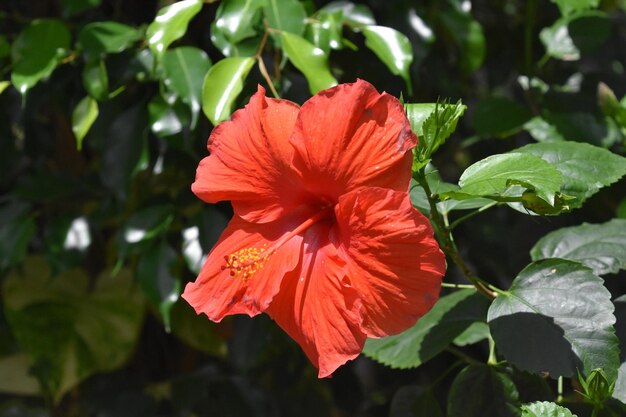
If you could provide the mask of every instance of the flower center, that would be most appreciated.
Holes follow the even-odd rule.
[[[253,275],[264,267],[265,263],[278,249],[295,236],[300,234],[318,222],[328,219],[333,215],[333,207],[326,207],[317,212],[313,215],[302,222],[294,229],[283,236],[270,246],[268,247],[266,243],[259,247],[246,247],[224,257],[225,264],[221,266],[222,270],[229,270],[230,276],[239,278],[244,281],[250,279]]]

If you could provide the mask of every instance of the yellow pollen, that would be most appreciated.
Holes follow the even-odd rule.
[[[262,248],[252,247],[244,248],[224,257],[225,265],[222,265],[221,269],[224,270],[228,269],[230,276],[239,278],[245,282],[257,272],[264,267],[264,263],[274,252],[273,250],[267,251],[265,243]]]

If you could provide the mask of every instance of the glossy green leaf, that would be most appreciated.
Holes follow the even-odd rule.
[[[212,33],[218,33],[227,39],[231,43],[235,44],[247,38],[253,37],[258,34],[255,26],[261,22],[261,9],[267,0],[223,0],[220,4],[217,10],[215,20],[215,29],[212,28]]]
[[[298,35],[303,35],[305,28],[305,22],[307,15],[303,4],[297,0],[265,0],[265,4],[263,8],[264,15],[268,22],[270,27],[283,32],[287,32]]]
[[[428,119],[435,110],[438,105],[437,103],[405,103],[404,106],[405,112],[410,123],[412,131],[415,132],[420,140],[424,134],[423,127],[424,122]]]
[[[354,2],[339,0],[341,1],[333,1],[323,6],[320,10],[320,12],[328,12],[330,13],[341,12],[343,21],[357,25],[375,25],[376,23],[374,16],[370,8],[364,4],[352,3]]]
[[[89,9],[94,8],[100,5],[102,0],[61,0],[64,10],[65,14],[71,15],[76,14]]]
[[[109,98],[109,85],[107,69],[104,60],[94,60],[86,63],[82,73],[82,77],[83,85],[90,96],[98,100],[103,101]]]
[[[235,101],[243,89],[243,83],[247,76],[255,61],[253,58],[242,58],[235,57],[223,59],[210,68],[204,79],[202,90],[202,110],[214,126],[229,118],[232,113]]]
[[[11,76],[11,80],[16,89],[23,95],[41,80],[50,76],[63,57],[70,46],[70,32],[63,22],[51,19],[42,19],[31,22],[19,35],[12,45],[12,54],[13,70]]]
[[[543,29],[540,33],[540,38],[546,49],[546,54],[551,57],[566,61],[578,60],[581,54],[592,51],[606,41],[610,35],[612,28],[611,20],[604,13],[596,11],[588,11],[578,13],[565,17],[559,19],[549,27]]]
[[[611,184],[618,180],[626,174],[626,159],[605,149],[588,144],[569,141],[565,142],[547,142],[527,145],[521,148],[516,149],[515,152],[537,156],[552,164],[562,175],[563,181],[561,188],[563,194],[575,197],[575,200],[568,201],[568,205],[572,207],[580,207],[585,200],[595,194],[603,187]]]
[[[609,291],[604,287],[602,279],[580,263],[561,259],[547,259],[531,263],[515,279],[510,289],[496,298],[489,309],[488,320],[492,336],[501,355],[518,368],[536,373],[547,372],[554,378],[561,376],[572,377],[579,371],[587,376],[593,369],[602,368],[610,381],[615,381],[619,364],[618,342],[613,326],[615,319]]]
[[[560,10],[562,15],[567,15],[580,11],[592,8],[596,8],[599,4],[600,0],[551,0],[552,2],[557,4]]]
[[[492,366],[480,364],[474,364],[466,367],[458,374],[452,383],[448,396],[447,417],[516,417],[520,416],[519,404],[519,392],[508,374]]]
[[[592,269],[598,276],[618,272],[622,269],[626,269],[626,219],[614,219],[602,224],[587,224],[559,229],[546,235],[535,244],[530,253],[534,261],[547,258],[561,258],[580,262]]]
[[[488,303],[487,299],[473,290],[461,290],[440,298],[433,308],[412,327],[399,335],[389,336],[378,339],[367,339],[363,352],[367,356],[393,368],[411,368],[416,367],[432,358],[449,346],[451,342],[474,322],[485,320]]]
[[[325,54],[329,54],[331,50],[341,49],[343,46],[343,37],[342,33],[343,21],[343,17],[341,11],[330,12],[320,11],[315,16],[315,20],[308,22],[306,29],[305,38],[315,46],[323,50]]]
[[[156,135],[161,137],[174,135],[181,132],[184,126],[188,125],[190,121],[188,108],[177,100],[172,106],[166,102],[160,95],[156,95],[148,104],[149,121],[152,132]]]
[[[78,104],[74,110],[72,116],[72,130],[75,136],[77,148],[80,152],[82,148],[82,143],[84,138],[99,114],[98,103],[92,98],[86,95]]]
[[[181,291],[180,270],[177,253],[164,240],[160,243],[152,246],[144,252],[137,266],[137,277],[145,295],[158,307],[164,321],[165,329],[169,332],[171,328],[171,321],[170,314],[172,306],[178,299]]]
[[[121,257],[129,251],[129,246],[136,245],[154,239],[167,229],[174,218],[171,205],[154,205],[138,211],[128,218],[124,224],[118,239],[118,253]]]
[[[401,76],[404,79],[409,95],[412,95],[412,86],[410,74],[410,66],[413,60],[413,52],[411,44],[408,38],[400,32],[390,27],[378,26],[366,26],[361,29],[365,38],[365,45],[374,52],[393,74]]]
[[[555,194],[559,192],[562,181],[562,175],[554,166],[540,158],[532,155],[517,152],[505,154],[493,155],[475,163],[464,171],[459,181],[460,190],[456,193],[456,197],[463,198],[462,194],[469,196],[481,196],[485,197],[502,195],[511,185],[522,185],[528,189],[532,189],[539,197],[551,205],[555,203]]]
[[[613,300],[615,308],[616,323],[615,328],[620,344],[620,360],[621,364],[618,370],[618,375],[612,396],[626,405],[626,295],[623,295]]]
[[[458,346],[464,346],[474,344],[482,341],[488,339],[490,335],[489,328],[488,324],[484,322],[474,322],[464,331],[454,339],[453,343]]]
[[[78,34],[78,42],[88,60],[99,59],[105,54],[110,53],[118,53],[123,51],[128,48],[142,37],[142,33],[134,27],[129,26],[116,22],[108,21],[106,22],[95,22],[85,25]]]
[[[225,57],[255,57],[261,45],[262,39],[261,35],[251,38],[247,38],[237,43],[230,42],[227,37],[216,28],[215,21],[211,25],[211,41]]]
[[[107,272],[102,273],[95,284],[91,285],[86,271],[77,269],[69,270],[51,278],[49,267],[43,259],[32,256],[21,270],[10,275],[4,283],[2,294],[7,319],[21,348],[33,358],[34,371],[42,385],[43,391],[51,395],[55,402],[59,401],[65,392],[96,372],[111,371],[122,365],[132,353],[138,338],[144,310],[143,299],[129,272],[124,270],[113,277]]]
[[[516,102],[504,97],[491,97],[482,100],[476,105],[473,118],[473,125],[476,131],[480,135],[503,135],[510,134],[519,129],[532,117],[531,112],[524,106]]]
[[[174,97],[179,97],[183,103],[187,104],[191,110],[191,129],[195,128],[201,108],[202,92],[202,86],[205,75],[211,66],[211,62],[205,52],[195,47],[179,47],[167,51],[163,58],[163,74],[162,81],[166,88],[174,94]]]
[[[147,28],[146,34],[149,46],[157,60],[160,60],[171,43],[185,35],[188,25],[191,20],[202,8],[202,0],[182,0],[160,9],[154,21]]]
[[[551,402],[543,401],[545,402],[536,402],[522,405],[521,409],[522,413],[521,417],[577,417],[576,415],[572,414],[570,410],[555,403]]]
[[[285,54],[293,65],[303,73],[307,80],[309,85],[309,89],[312,94],[331,87],[337,84],[336,80],[330,72],[328,65],[327,57],[321,49],[316,47],[302,37],[286,32],[281,32],[280,36],[283,46]]]

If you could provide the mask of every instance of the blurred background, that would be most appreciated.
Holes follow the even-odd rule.
[[[166,55],[159,65],[147,43],[146,28],[170,1],[76,0],[0,0],[0,295],[0,417],[17,416],[439,416],[446,407],[447,396],[460,364],[487,360],[487,341],[442,353],[416,369],[392,370],[363,356],[339,369],[332,378],[322,380],[296,344],[267,317],[231,317],[216,325],[197,315],[178,297],[186,282],[194,280],[205,257],[232,215],[229,202],[206,206],[189,191],[198,162],[207,155],[206,142],[213,125],[200,110],[199,97],[205,72],[225,56],[254,56],[263,34],[263,11],[245,14],[252,1],[206,1],[169,48],[180,55]],[[570,140],[586,142],[624,154],[626,131],[626,1],[456,0],[333,2],[277,1],[289,17],[306,13],[301,35],[327,52],[331,74],[340,82],[351,82],[359,77],[408,102],[461,101],[469,107],[455,134],[438,152],[433,163],[444,180],[455,182],[466,167],[479,159],[537,141]],[[461,225],[454,234],[463,257],[481,276],[504,289],[530,260],[528,251],[541,235],[560,227],[626,216],[625,181],[604,188],[582,207],[557,218],[532,216],[500,207]],[[409,39],[409,72],[399,75],[354,25],[358,18],[397,30]],[[281,97],[301,103],[311,96],[306,77],[281,55],[275,39],[271,37],[261,56]],[[521,399],[553,399],[555,390],[552,381],[516,372]],[[268,85],[256,65],[246,78],[241,95],[232,99],[234,108],[242,107],[259,84]],[[233,35],[215,25],[216,17],[250,18],[246,31]],[[624,284],[614,279],[606,284],[615,294],[624,292]],[[445,281],[462,282],[461,274],[451,267]],[[94,35],[93,22],[108,22],[101,28],[105,38]],[[181,67],[192,69],[191,78],[182,79]]]

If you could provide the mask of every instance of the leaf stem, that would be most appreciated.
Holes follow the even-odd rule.
[[[272,93],[275,98],[280,98],[280,97],[274,85],[268,72],[262,57],[262,52],[264,48],[269,34],[269,30],[266,30],[263,37],[259,47],[255,56],[257,60],[259,69],[263,77],[266,81]]]
[[[445,282],[440,285],[445,288],[464,289],[473,289],[477,288],[473,285],[471,284],[464,284],[446,283]]]
[[[457,219],[450,224],[449,229],[452,230],[458,226],[460,224],[466,220],[500,203],[498,201],[494,201],[472,212]]]
[[[441,247],[444,252],[461,270],[465,276],[477,289],[481,293],[491,300],[497,296],[497,292],[492,291],[484,281],[474,274],[472,270],[467,265],[460,255],[452,238],[451,229],[447,227],[443,218],[436,205],[436,201],[427,182],[424,167],[414,173],[414,177],[419,184],[423,187],[430,205],[430,215],[431,219],[435,225],[437,235],[438,235]]]

